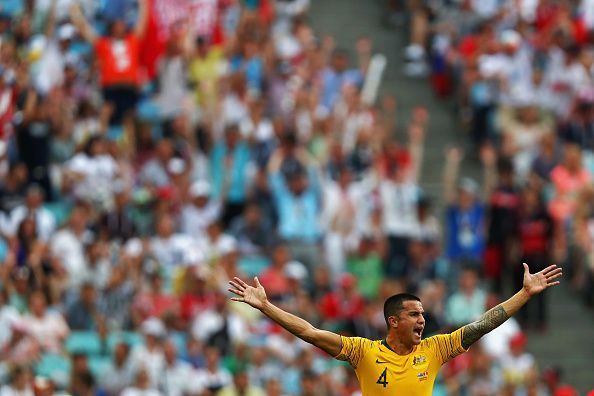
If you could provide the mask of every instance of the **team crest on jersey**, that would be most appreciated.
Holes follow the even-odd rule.
[[[424,381],[428,379],[428,371],[424,371],[424,372],[419,373],[418,372],[417,377],[420,382]]]
[[[427,361],[427,359],[425,355],[417,355],[413,357],[413,366],[419,366],[425,364]]]

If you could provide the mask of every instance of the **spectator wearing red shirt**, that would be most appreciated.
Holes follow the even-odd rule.
[[[265,270],[259,278],[262,284],[264,285],[272,300],[279,299],[289,290],[289,280],[286,274],[285,266],[290,260],[290,253],[286,245],[280,244],[273,249],[271,266]]]
[[[327,294],[320,300],[320,311],[324,320],[339,326],[344,326],[349,327],[349,323],[357,319],[358,316],[362,314],[365,304],[364,298],[358,292],[356,287],[357,279],[351,274],[346,273],[341,276],[338,289]]]
[[[213,307],[214,303],[214,294],[209,290],[207,281],[210,275],[208,268],[204,265],[197,265],[193,267],[186,268],[185,279],[185,291],[180,300],[180,310],[182,321],[188,324],[199,312]]]
[[[138,295],[133,305],[133,311],[138,315],[139,323],[151,317],[162,318],[170,314],[177,314],[179,309],[178,300],[173,296],[167,293],[162,290],[162,277],[160,273],[156,272],[150,276],[150,289],[147,291]]]
[[[139,0],[139,17],[133,30],[129,31],[123,19],[114,19],[108,27],[108,35],[99,37],[84,17],[77,3],[73,3],[71,10],[71,17],[84,39],[94,47],[98,61],[100,82],[104,101],[113,107],[113,112],[110,121],[110,125],[120,125],[126,115],[133,111],[138,100],[138,89],[141,81],[140,64],[140,40],[144,34],[148,19],[147,0]]]
[[[515,265],[513,269],[515,286],[523,282],[523,267],[520,262],[526,262],[536,269],[544,269],[550,261],[554,226],[551,218],[547,212],[544,202],[539,191],[532,188],[528,188],[522,192],[518,223],[519,248],[522,260]],[[535,300],[524,306],[519,313],[519,320],[525,324],[531,323],[542,329],[547,325],[546,302],[544,296],[537,296]],[[536,310],[534,319],[530,317],[530,311]]]

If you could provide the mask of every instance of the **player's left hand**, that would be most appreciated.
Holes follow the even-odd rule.
[[[530,272],[527,264],[523,263],[524,268],[523,289],[531,296],[536,295],[549,287],[554,286],[561,282],[554,280],[562,276],[562,269],[556,265],[551,265],[539,272],[532,274]]]

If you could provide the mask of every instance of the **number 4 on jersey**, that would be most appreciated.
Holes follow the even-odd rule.
[[[384,388],[386,388],[388,384],[387,379],[387,368],[385,368],[382,373],[378,379],[376,383],[379,384],[383,385]]]

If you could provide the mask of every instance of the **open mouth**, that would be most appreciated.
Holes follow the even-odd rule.
[[[421,337],[423,330],[423,328],[415,328],[413,331],[415,335],[419,336],[420,337]]]

